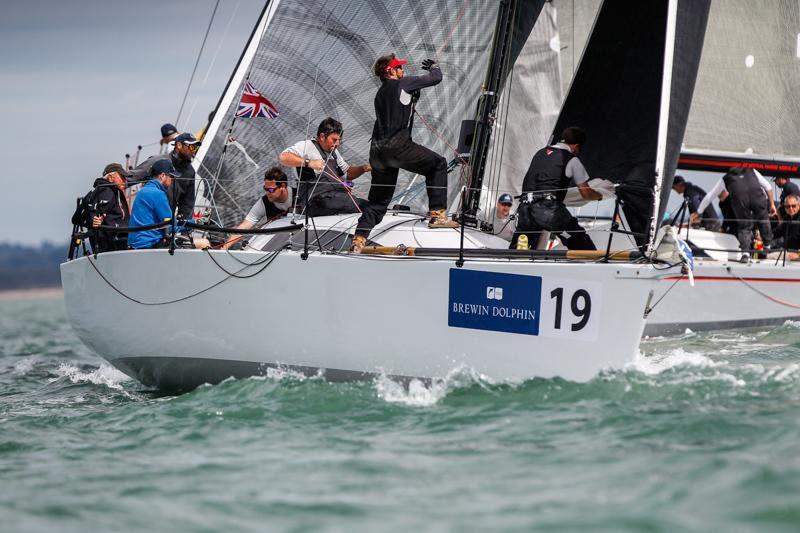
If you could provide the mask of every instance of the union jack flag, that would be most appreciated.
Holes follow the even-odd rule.
[[[247,82],[241,97],[236,115],[237,117],[250,118],[259,117],[270,118],[274,118],[278,116],[278,111],[274,104],[255,89],[251,83]]]

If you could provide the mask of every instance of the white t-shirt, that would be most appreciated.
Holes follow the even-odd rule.
[[[305,141],[301,141],[285,149],[284,152],[292,153],[304,159],[315,160],[325,159],[315,145],[310,139]],[[336,160],[336,163],[345,175],[349,167],[337,149],[333,151],[333,156]],[[289,176],[289,184],[290,188],[297,188],[299,179],[296,174]],[[316,177],[320,175],[321,171],[314,170]]]
[[[254,224],[258,223],[262,219],[267,216],[266,209],[262,198],[259,198],[245,217],[245,220]],[[287,211],[292,207],[292,189],[288,187],[288,192],[287,201],[278,203],[273,201],[273,205],[280,210]]]
[[[577,156],[570,159],[565,168],[565,175],[573,180],[576,185],[583,183],[589,180],[589,175],[579,158]],[[555,148],[562,149],[571,152],[569,145],[560,142],[552,145]]]

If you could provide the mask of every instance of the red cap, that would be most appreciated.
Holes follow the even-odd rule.
[[[404,59],[400,59],[394,58],[385,69],[387,71],[390,69],[395,68],[402,65],[407,64],[407,61]]]

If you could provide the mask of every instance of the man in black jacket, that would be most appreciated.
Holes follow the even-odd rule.
[[[131,172],[132,176],[131,182],[136,183],[148,181],[153,164],[158,160],[169,159],[174,167],[181,174],[174,181],[175,198],[172,197],[172,187],[168,192],[170,204],[174,210],[177,204],[179,218],[186,221],[191,221],[195,202],[195,171],[192,165],[192,161],[201,144],[191,133],[182,133],[175,138],[175,147],[173,151],[167,154],[161,154],[150,157]]]
[[[703,199],[707,194],[705,190],[685,180],[681,175],[675,175],[672,188],[677,193],[683,196],[688,205],[689,215],[696,214],[699,206]],[[717,232],[721,230],[721,223],[717,214],[712,205],[709,204],[703,212],[699,224],[702,227],[707,230]]]
[[[800,250],[800,196],[793,194],[789,194],[784,198],[784,202],[782,207],[784,214],[781,219],[781,223],[777,227],[774,233],[775,239],[771,247],[775,249],[783,248],[795,251]]]
[[[574,182],[582,198],[586,200],[601,200],[603,196],[588,185],[589,175],[578,157],[581,146],[586,142],[586,136],[583,130],[577,127],[568,127],[564,131],[559,142],[541,149],[533,157],[523,182],[521,202],[517,214],[518,220],[510,248],[516,248],[520,235],[525,234],[530,248],[535,249],[543,231],[546,230],[557,235],[568,249],[595,250],[594,243],[563,203],[570,182]]]
[[[429,203],[430,228],[452,228],[458,226],[446,216],[447,190],[447,163],[444,158],[427,148],[417,144],[411,139],[414,108],[420,89],[437,85],[442,79],[442,73],[435,61],[427,59],[422,62],[422,69],[429,73],[419,76],[405,76],[404,67],[407,61],[392,54],[378,58],[374,66],[374,74],[383,82],[375,97],[374,104],[376,119],[373,130],[370,152],[370,164],[372,171],[372,180],[368,198],[369,204],[364,210],[359,220],[352,248],[353,252],[360,252],[374,226],[383,219],[395,189],[399,170],[403,169],[425,176]]]
[[[100,230],[96,230],[101,226],[111,226],[121,228],[127,228],[130,214],[128,203],[124,193],[126,182],[126,173],[122,165],[115,163],[110,163],[103,170],[103,177],[96,179],[93,185],[93,191],[86,196],[82,205],[73,217],[74,224],[86,227],[90,226],[95,231],[89,235],[92,248],[95,253],[127,249],[127,234]]]

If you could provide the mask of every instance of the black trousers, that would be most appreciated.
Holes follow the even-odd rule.
[[[741,250],[749,252],[753,247],[754,235],[754,225],[760,231],[763,242],[768,246],[772,240],[772,232],[768,212],[768,199],[762,194],[756,195],[730,195],[730,206],[737,221],[737,236]]]
[[[430,210],[445,209],[447,202],[447,163],[444,158],[431,150],[415,143],[403,135],[377,143],[373,142],[370,149],[370,159],[372,182],[368,197],[368,203],[359,220],[356,235],[368,236],[371,231],[382,219],[394,194],[399,171],[401,169],[425,176]]]
[[[556,200],[541,199],[532,203],[521,203],[517,213],[518,218],[516,230],[512,238],[510,248],[516,248],[519,236],[523,234],[527,236],[530,248],[535,248],[542,232],[546,230],[557,235],[569,250],[596,250],[594,243],[579,224],[577,220],[567,209],[563,203]]]
[[[322,196],[316,196],[310,200],[308,208],[308,214],[312,217],[322,216],[363,212],[368,204],[367,200],[349,195],[343,191],[340,193],[335,193]]]

